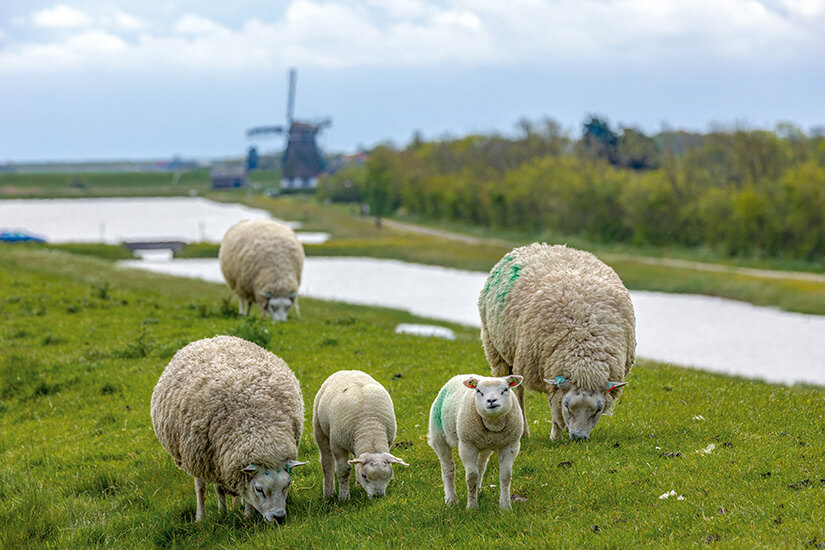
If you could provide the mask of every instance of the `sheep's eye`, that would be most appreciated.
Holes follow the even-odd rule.
[[[481,394],[481,390],[477,389],[476,388],[476,392],[480,394]]]
[[[569,402],[565,402],[564,404],[566,409],[569,411],[570,411],[570,407]]]
[[[504,388],[501,392],[502,395],[506,393],[508,390],[508,388]]]
[[[262,488],[263,487],[257,486],[256,485],[255,490],[258,494],[263,495],[264,493],[264,492]]]
[[[366,474],[363,473],[361,474],[363,479],[366,480],[367,480],[367,478]]]

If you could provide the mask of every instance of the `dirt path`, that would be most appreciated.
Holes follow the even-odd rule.
[[[382,224],[397,231],[404,232],[436,236],[467,243],[468,244],[484,244],[507,247],[512,247],[512,243],[499,239],[495,239],[475,237],[454,232],[403,222],[382,218]]]
[[[603,254],[607,257],[652,265],[660,265],[672,267],[705,271],[741,274],[756,277],[776,279],[787,279],[825,283],[825,275],[815,273],[791,271],[758,269],[712,263],[664,258],[655,258],[617,254]]]
[[[791,271],[759,269],[678,259],[648,257],[619,254],[604,253],[599,255],[610,258],[652,265],[659,265],[678,268],[712,272],[732,273],[764,278],[777,279],[785,279],[825,283],[825,274]],[[513,243],[500,239],[480,238],[449,231],[437,229],[405,222],[401,222],[384,218],[381,223],[398,231],[436,236],[471,244],[486,244],[505,247],[512,247]]]

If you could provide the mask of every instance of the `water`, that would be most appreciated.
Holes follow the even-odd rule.
[[[51,243],[84,242],[119,244],[124,241],[152,241],[219,242],[228,228],[241,219],[272,219],[268,212],[236,204],[221,203],[197,197],[175,197],[171,198],[105,198],[83,199],[16,199],[0,201],[0,229],[21,229],[44,236]],[[302,242],[314,244],[323,242],[330,237],[325,233],[299,233],[298,237]],[[282,222],[296,229],[301,224],[294,222]]]
[[[802,382],[825,385],[825,316],[795,314],[724,299],[693,295],[678,295],[634,290],[632,297],[637,316],[638,357],[718,372],[782,383]],[[310,258],[306,259],[300,294],[311,297],[402,309],[424,317],[474,326],[480,325],[476,303],[487,274],[396,261],[359,258]],[[194,259],[165,262],[126,261],[123,265],[159,272],[223,282],[217,259]]]

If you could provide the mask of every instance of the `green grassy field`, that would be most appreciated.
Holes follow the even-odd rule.
[[[541,396],[529,395],[527,407],[534,437],[525,441],[515,465],[512,491],[518,498],[509,514],[497,511],[497,464],[491,461],[478,511],[444,507],[437,458],[425,441],[428,407],[442,383],[458,372],[488,372],[476,331],[456,326],[457,340],[448,341],[393,334],[396,323],[415,319],[401,312],[303,299],[302,318],[283,324],[237,318],[227,290],[221,285],[119,269],[105,261],[58,251],[0,247],[0,548],[131,548],[482,547],[680,547],[709,543],[728,548],[813,547],[825,540],[825,389],[806,387],[782,387],[645,362],[636,365],[615,415],[602,420],[586,444],[550,443],[550,412]],[[193,480],[176,468],[154,437],[148,410],[152,388],[173,353],[191,340],[229,333],[257,341],[286,360],[302,383],[307,419],[299,457],[311,463],[295,472],[285,526],[244,520],[237,509],[220,518],[213,492],[208,493],[205,521],[195,524]],[[352,502],[323,502],[321,470],[309,423],[312,398],[326,376],[342,368],[358,368],[373,374],[393,395],[399,426],[395,453],[412,465],[399,470],[384,499],[368,502],[362,489],[354,487]],[[683,497],[658,498],[672,489]],[[466,498],[466,489],[459,481],[459,498]]]
[[[208,169],[195,169],[176,174],[167,171],[147,172],[89,173],[0,173],[0,198],[67,198],[129,196],[172,196],[208,193],[212,187]],[[251,186],[275,187],[280,179],[280,170],[262,170],[249,173],[248,178]]]

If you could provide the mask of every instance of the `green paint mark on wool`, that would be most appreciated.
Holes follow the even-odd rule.
[[[453,391],[452,387],[444,386],[437,396],[433,406],[433,419],[435,427],[438,431],[443,432],[442,411],[444,402],[446,399]]]
[[[520,274],[522,266],[516,263],[516,258],[508,254],[494,267],[488,278],[482,293],[485,297],[491,292],[495,292],[495,301],[501,309]]]

